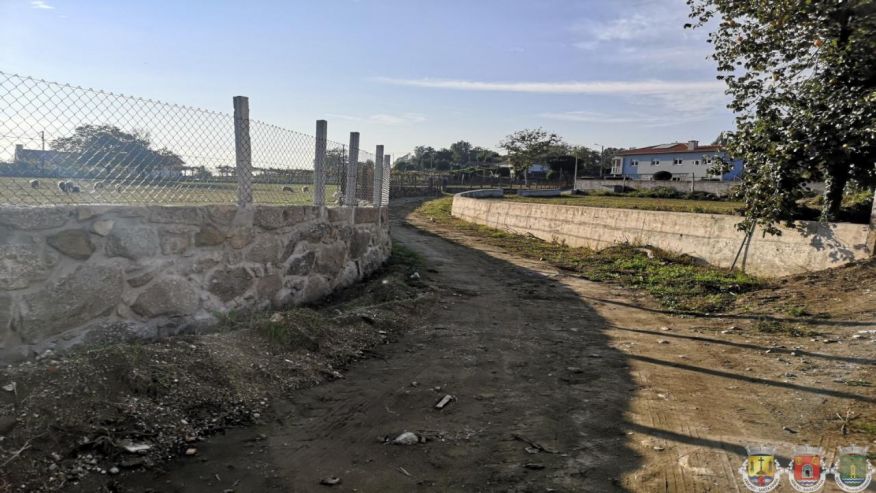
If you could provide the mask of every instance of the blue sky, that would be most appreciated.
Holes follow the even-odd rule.
[[[405,0],[189,1],[0,0],[0,70],[51,80],[229,112],[233,95],[249,95],[252,117],[312,134],[316,118],[328,119],[330,138],[344,143],[350,130],[362,131],[362,144],[383,144],[398,157],[419,144],[443,146],[460,139],[494,149],[503,136],[518,129],[541,126],[578,145],[635,146],[694,139],[710,141],[733,125],[721,84],[714,79],[715,70],[703,32],[684,31],[687,9],[684,0]]]

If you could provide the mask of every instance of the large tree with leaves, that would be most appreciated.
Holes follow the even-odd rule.
[[[742,188],[747,206],[744,229],[759,224],[775,233],[774,224],[788,219],[808,181],[825,180],[822,220],[836,219],[844,191],[849,184],[872,188],[876,183],[876,13],[876,0],[688,0],[693,21],[688,27],[701,28],[715,27],[709,37],[718,66],[719,78],[726,81],[728,94],[733,97],[729,107],[736,113],[737,130],[726,136],[728,152],[746,162],[745,184]]]
[[[557,134],[547,132],[541,128],[520,130],[509,135],[499,143],[499,146],[507,151],[508,157],[515,175],[523,174],[526,180],[526,170],[531,164],[550,156],[553,149],[562,144],[562,140]]]
[[[56,139],[51,142],[52,149],[74,154],[80,171],[93,176],[107,176],[113,174],[130,177],[156,170],[183,166],[184,162],[180,156],[166,148],[153,149],[148,132],[134,130],[129,133],[113,125],[83,125],[75,128],[73,135]]]

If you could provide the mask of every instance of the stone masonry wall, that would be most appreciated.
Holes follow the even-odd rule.
[[[379,268],[390,253],[387,209],[256,206],[242,210],[234,206],[54,206],[50,207],[0,208],[0,362],[17,360],[52,347],[64,347],[91,340],[124,337],[149,337],[214,323],[218,315],[233,309],[278,307],[315,301],[339,287],[350,285]]]

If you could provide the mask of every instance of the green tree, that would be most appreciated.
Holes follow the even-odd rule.
[[[774,223],[788,220],[805,189],[805,182],[823,179],[826,186],[821,217],[824,221],[836,219],[843,194],[849,184],[872,188],[876,183],[876,21],[876,0],[776,0],[768,2],[739,0],[688,0],[693,22],[685,27],[716,26],[710,35],[720,79],[724,80],[732,100],[729,106],[736,114],[736,131],[725,135],[728,153],[746,162],[743,191],[746,204],[745,219],[740,227],[751,230],[758,223],[772,233],[777,233]]]
[[[122,173],[126,176],[134,176],[156,170],[183,166],[184,162],[180,156],[165,148],[153,149],[149,134],[140,130],[124,131],[113,125],[82,125],[75,129],[73,135],[56,139],[49,144],[56,150],[76,154],[79,171],[96,176],[105,175],[109,173]]]
[[[523,174],[525,181],[527,177],[526,169],[532,164],[547,157],[553,147],[562,143],[562,139],[557,134],[546,132],[541,128],[516,131],[509,135],[499,143],[500,147],[506,150],[514,175]]]
[[[473,146],[468,142],[462,140],[452,144],[449,148],[452,154],[452,160],[454,164],[463,165],[467,165],[472,159],[472,152]]]

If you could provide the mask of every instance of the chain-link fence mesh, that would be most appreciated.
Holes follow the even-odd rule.
[[[39,80],[0,72],[0,204],[19,205],[99,203],[114,204],[174,204],[247,203],[268,204],[312,204],[316,196],[317,138],[255,120],[234,115]],[[325,140],[323,203],[328,206],[340,205],[346,184],[348,146]],[[371,205],[370,184],[368,167],[375,157],[360,149],[355,194],[361,206]],[[238,165],[241,137],[235,138],[235,122],[239,129],[245,120],[249,145],[245,147],[249,166]]]

